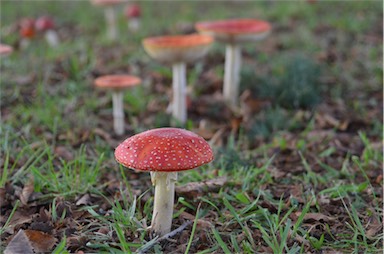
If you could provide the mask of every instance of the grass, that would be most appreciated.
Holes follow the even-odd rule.
[[[1,251],[5,249],[14,229],[30,229],[37,221],[15,226],[13,219],[25,212],[35,219],[42,215],[37,211],[47,211],[49,219],[39,222],[52,228],[46,232],[58,239],[52,253],[69,253],[77,251],[107,253],[133,253],[145,250],[152,253],[176,251],[182,253],[314,253],[318,252],[381,253],[383,232],[377,225],[382,225],[382,111],[382,72],[381,7],[378,1],[345,3],[337,2],[296,3],[267,1],[222,3],[210,2],[140,2],[143,11],[142,30],[135,34],[127,32],[124,18],[119,16],[120,41],[110,43],[105,36],[104,17],[101,9],[90,6],[88,2],[53,2],[1,1],[1,41],[17,47],[19,35],[10,33],[19,19],[26,16],[33,17],[48,13],[55,14],[63,42],[57,49],[49,48],[42,38],[36,38],[26,50],[17,49],[9,57],[0,59],[1,68],[0,187],[2,199],[0,219]],[[242,90],[250,89],[254,100],[268,100],[268,106],[252,113],[248,122],[241,122],[238,132],[233,130],[231,113],[226,119],[221,107],[206,109],[214,115],[222,115],[222,120],[211,120],[208,113],[189,118],[187,128],[198,131],[203,119],[214,134],[221,128],[225,129],[223,136],[214,145],[215,159],[211,164],[180,174],[177,185],[182,186],[192,182],[212,181],[219,177],[226,177],[226,182],[211,192],[176,194],[173,230],[189,219],[194,222],[172,239],[158,242],[150,238],[147,228],[152,216],[153,192],[149,175],[134,173],[118,165],[113,156],[114,147],[126,137],[113,136],[111,122],[111,97],[108,92],[96,90],[93,86],[94,77],[105,74],[130,72],[143,78],[145,84],[124,94],[126,118],[130,124],[126,136],[151,128],[167,126],[173,121],[164,111],[169,101],[170,67],[150,60],[141,47],[141,40],[147,36],[182,33],[182,26],[202,20],[233,18],[235,14],[244,17],[255,17],[273,22],[274,32],[262,43],[245,45],[242,74]],[[188,83],[193,86],[196,105],[204,107],[200,97],[211,95],[205,91],[221,91],[213,85],[222,82],[224,46],[216,43],[206,59],[188,67]],[[20,204],[22,193],[26,194],[30,183],[34,187],[28,204]],[[87,204],[76,204],[84,196]]]

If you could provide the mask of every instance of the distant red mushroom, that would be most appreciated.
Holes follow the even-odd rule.
[[[31,18],[24,18],[20,20],[19,25],[19,33],[21,37],[21,39],[20,44],[21,48],[25,48],[30,44],[30,40],[35,37],[35,33],[36,33],[34,24],[35,20]]]
[[[128,5],[125,10],[125,15],[128,20],[128,27],[131,31],[135,31],[134,32],[138,30],[140,26],[140,22],[141,10],[139,5],[137,4],[130,4],[132,5]]]
[[[223,96],[229,103],[233,107],[238,107],[239,97],[240,69],[241,67],[241,44],[249,42],[255,42],[265,38],[271,32],[271,23],[262,20],[250,19],[232,19],[228,20],[223,20],[203,22],[199,22],[195,24],[195,28],[201,33],[211,35],[218,41],[226,43],[225,67],[224,74]]]
[[[154,206],[151,228],[155,235],[161,236],[170,232],[172,223],[174,200],[174,186],[177,179],[177,172],[196,168],[213,160],[213,153],[211,147],[203,138],[192,132],[187,130],[176,128],[159,128],[146,131],[131,137],[127,139],[116,148],[115,153],[116,160],[124,166],[135,170],[151,172],[151,181],[155,187]]]
[[[164,63],[172,64],[173,78],[173,107],[172,116],[182,124],[186,124],[187,116],[186,98],[187,92],[186,69],[186,64],[193,62],[203,57],[208,51],[213,41],[212,37],[207,35],[193,34],[184,35],[161,36],[145,38],[142,42],[145,51],[153,58]]]
[[[124,121],[123,98],[123,90],[139,85],[141,83],[141,79],[137,77],[128,75],[107,75],[105,76],[99,77],[94,81],[96,86],[100,88],[108,89],[112,89],[113,114],[114,124],[114,130],[117,135],[121,135],[124,134]]]
[[[55,30],[55,26],[54,22],[52,18],[48,16],[42,16],[38,18],[35,23],[35,27],[38,32],[44,33],[45,38],[49,45],[53,47],[54,47],[58,46],[59,42],[59,39],[57,34]]]
[[[10,54],[11,52],[12,54],[13,48],[11,46],[3,44],[0,44],[0,56],[6,56]]]
[[[117,20],[115,7],[123,2],[123,0],[90,0],[93,5],[103,7],[104,9],[106,22],[107,24],[107,35],[110,40],[116,40],[118,37]]]

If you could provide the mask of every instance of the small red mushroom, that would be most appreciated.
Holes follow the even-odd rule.
[[[188,63],[194,62],[206,55],[213,41],[212,36],[197,34],[190,34],[186,35],[175,35],[151,37],[145,38],[142,42],[145,51],[153,58],[164,63],[172,64],[173,100],[173,109],[172,114],[174,118],[182,124],[185,124],[187,119],[186,94],[187,94],[186,65]]]
[[[139,5],[137,4],[130,4],[132,5],[128,5],[125,10],[125,15],[128,20],[128,27],[131,31],[135,31],[134,32],[138,30],[140,26],[140,22],[141,10]]]
[[[121,75],[107,75],[99,77],[94,81],[95,85],[100,88],[108,89],[112,89],[113,114],[114,124],[114,130],[117,135],[121,135],[124,134],[124,121],[123,98],[123,90],[139,85],[141,83],[141,79],[137,77],[129,75],[125,75],[119,74]]]
[[[122,3],[124,1],[122,0],[90,0],[93,5],[98,6],[104,8],[106,22],[107,24],[107,35],[109,39],[113,41],[118,39],[118,32],[117,21],[116,10],[116,6]]]
[[[0,44],[0,56],[6,56],[12,53],[13,52],[13,48],[11,46],[3,44]]]
[[[174,128],[159,128],[146,131],[131,137],[127,139],[116,148],[115,153],[115,157],[118,162],[126,167],[137,170],[150,172],[152,182],[155,187],[154,206],[151,228],[155,235],[161,236],[170,232],[172,223],[172,219],[174,200],[174,185],[177,178],[177,172],[196,168],[213,160],[213,153],[211,147],[203,138],[192,132],[184,129]]]
[[[57,34],[55,30],[55,26],[54,22],[52,18],[48,16],[42,16],[38,18],[35,23],[35,27],[38,32],[44,33],[44,35],[46,40],[50,46],[55,47],[59,44],[59,39]]]
[[[35,35],[34,19],[30,18],[25,18],[21,20],[19,24],[20,29],[19,31],[21,36],[24,38],[30,39],[34,37]]]
[[[30,18],[23,18],[19,23],[19,33],[21,37],[20,43],[20,47],[23,48],[27,48],[30,43],[30,40],[35,37],[35,32],[36,34],[34,23],[34,19]]]

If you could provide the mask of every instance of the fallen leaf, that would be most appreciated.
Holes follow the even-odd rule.
[[[213,227],[213,224],[210,222],[202,219],[198,219],[197,221],[197,225],[201,227],[201,228],[205,228],[209,229]],[[193,221],[197,218],[195,216],[191,214],[184,211],[178,216],[181,218],[186,219],[192,221]]]
[[[42,253],[50,252],[55,244],[57,240],[56,238],[51,235],[48,234],[41,231],[33,230],[24,230],[25,234],[28,238],[35,252],[44,252]]]
[[[21,203],[24,205],[27,205],[28,201],[34,190],[34,185],[32,181],[31,181],[25,185],[24,186],[21,193],[19,198]]]
[[[19,231],[12,239],[8,244],[5,250],[4,249],[4,254],[17,254],[21,253],[26,254],[33,254],[34,252],[31,244],[27,236],[23,230],[19,230]]]
[[[192,182],[188,183],[185,185],[176,187],[176,193],[188,196],[195,198],[202,195],[203,193],[212,192],[218,191],[227,181],[226,177],[218,177],[220,178],[211,179],[206,181],[200,182]]]
[[[83,205],[87,205],[91,204],[91,198],[89,194],[86,194],[82,196],[76,203],[77,206]]]
[[[15,234],[14,229],[26,223],[30,223],[32,220],[32,216],[30,216],[30,214],[17,210],[13,215],[9,223],[7,228],[4,231],[10,234]],[[3,220],[3,216],[0,217],[1,218],[0,221],[4,221]],[[8,219],[9,218],[4,218],[4,219]]]
[[[310,221],[319,221],[330,222],[335,220],[335,218],[319,213],[308,213],[304,215],[303,221],[307,222]],[[301,214],[301,212],[296,212],[295,214],[298,216],[302,215]]]

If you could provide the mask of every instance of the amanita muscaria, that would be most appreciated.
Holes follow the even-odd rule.
[[[123,97],[123,91],[127,89],[138,85],[141,83],[141,79],[135,76],[120,74],[113,75],[107,75],[99,77],[94,81],[96,87],[106,89],[112,90],[113,115],[114,123],[114,130],[117,135],[121,135],[124,134],[124,120]]]
[[[265,38],[271,32],[271,24],[265,21],[253,19],[232,19],[228,20],[201,22],[196,23],[195,27],[200,33],[213,36],[215,40],[226,43],[226,48],[225,65],[224,76],[223,93],[224,99],[226,99],[232,107],[238,106],[241,59],[241,44],[248,42],[254,42]]]
[[[59,45],[59,38],[57,33],[55,30],[55,24],[52,18],[48,16],[42,16],[35,20],[35,27],[37,31],[43,33],[45,37],[46,40],[51,47],[55,47]]]
[[[118,37],[118,31],[117,22],[116,9],[115,11],[116,6],[124,2],[122,1],[124,0],[90,0],[93,5],[99,6],[104,8],[106,22],[107,24],[107,35],[110,40],[116,40]]]
[[[136,170],[150,172],[152,182],[155,187],[154,206],[151,228],[155,235],[161,236],[170,232],[172,223],[173,208],[174,202],[174,186],[177,179],[177,172],[196,168],[213,160],[213,153],[211,147],[203,138],[192,132],[184,129],[174,128],[159,128],[146,131],[131,137],[127,139],[116,148],[115,153],[116,160],[124,166]]]
[[[167,63],[172,65],[173,75],[173,117],[178,120],[181,124],[185,124],[187,119],[186,94],[187,90],[186,75],[186,63],[191,63],[203,57],[208,51],[210,46],[213,41],[212,37],[207,35],[192,34],[188,35],[180,35],[166,36],[150,37],[143,40],[143,45],[146,52],[155,59],[163,63]]]

